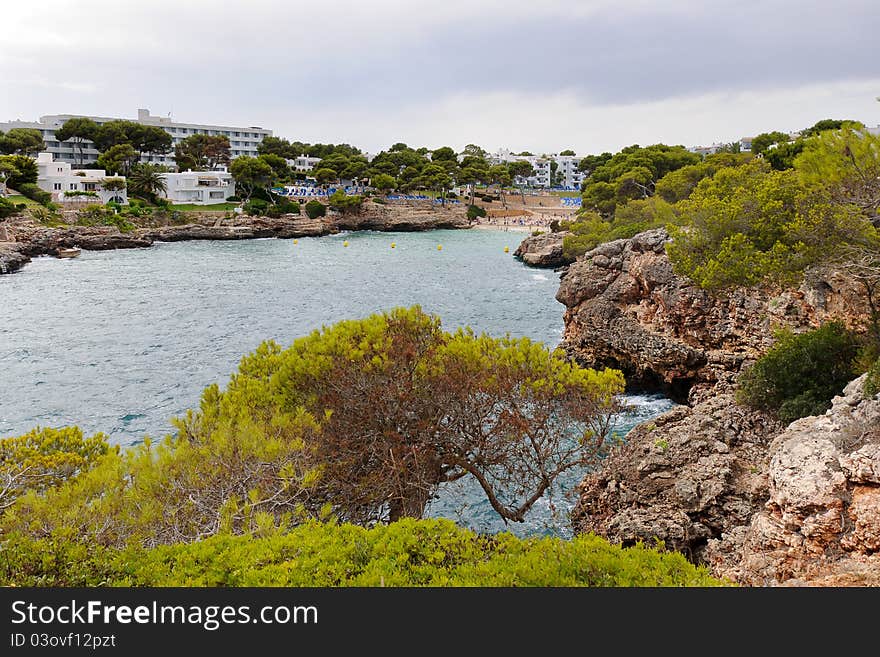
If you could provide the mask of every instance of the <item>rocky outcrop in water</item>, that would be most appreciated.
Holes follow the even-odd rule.
[[[563,241],[565,233],[559,232],[555,233],[551,232],[529,236],[520,243],[513,255],[529,266],[544,268],[556,268],[561,267],[572,262],[572,259],[565,257],[563,253]]]
[[[714,574],[750,585],[880,585],[880,399],[863,394],[864,376],[850,383],[825,415],[802,418],[785,427],[767,415],[738,406],[730,392],[715,393],[692,407],[680,406],[630,432],[625,443],[608,456],[600,471],[586,476],[579,486],[579,500],[572,517],[576,532],[594,532],[622,545],[662,540],[667,548],[679,550],[696,562],[708,564]]]
[[[18,270],[30,261],[29,257],[19,251],[17,245],[0,245],[0,274],[7,274],[12,273]]]
[[[844,317],[858,323],[859,291],[840,276],[813,277],[810,283],[793,290],[739,289],[723,294],[711,294],[674,273],[665,252],[666,230],[660,229],[600,245],[569,266],[562,278],[556,298],[566,306],[563,347],[581,364],[620,367],[632,383],[664,388],[675,398],[684,400],[691,385],[731,380],[731,374],[738,372],[743,363],[761,354],[772,344],[774,330],[782,326],[805,331],[832,317]]]

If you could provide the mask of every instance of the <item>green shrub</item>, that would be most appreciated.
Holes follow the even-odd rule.
[[[276,203],[276,207],[278,207],[283,214],[300,214],[301,212],[300,204],[298,202],[287,199],[281,199]]]
[[[863,391],[866,396],[871,397],[880,392],[880,359],[867,371],[868,375],[863,386]]]
[[[245,213],[252,216],[261,216],[265,214],[269,205],[267,201],[260,199],[252,199],[244,204],[243,208]]]
[[[196,543],[165,546],[148,550],[138,547],[116,550],[57,537],[35,540],[12,535],[4,542],[0,562],[0,584],[22,586],[285,586],[289,587],[392,586],[508,586],[531,587],[562,586],[717,586],[724,583],[711,577],[705,567],[694,567],[680,553],[668,553],[638,545],[624,549],[594,535],[582,535],[570,540],[555,538],[519,539],[508,533],[486,536],[462,529],[447,519],[405,520],[372,528],[312,522],[297,527],[287,533],[271,532],[267,535],[219,535]]]
[[[76,224],[82,226],[98,226],[100,225],[113,226],[124,232],[131,232],[135,227],[124,215],[116,213],[113,208],[97,204],[93,204],[87,206],[79,211]]]
[[[739,377],[738,400],[753,408],[775,412],[781,420],[787,423],[804,416],[823,414],[830,406],[830,402],[856,374],[854,364],[859,348],[859,339],[839,322],[830,322],[815,330],[797,335],[788,330],[777,332],[775,346]]]
[[[19,210],[16,205],[12,202],[5,198],[0,197],[0,219],[2,219],[16,214]]]
[[[387,202],[384,198],[377,196],[372,198],[372,202],[376,203],[377,204],[387,204]]]
[[[311,219],[315,219],[326,215],[326,207],[320,202],[316,200],[312,200],[306,203],[305,208],[306,215]]]
[[[486,216],[486,210],[476,205],[470,204],[467,209],[467,218],[472,221],[478,218],[482,218]]]
[[[342,190],[338,190],[328,198],[328,203],[331,208],[343,214],[356,213],[360,210],[364,200],[364,197],[360,195],[346,195]]]
[[[227,196],[226,201],[231,202],[240,202],[241,198],[237,195],[232,195],[228,197]]]
[[[43,190],[33,183],[20,184],[17,190],[24,196],[42,205],[45,205],[51,201],[52,197],[50,193]]]

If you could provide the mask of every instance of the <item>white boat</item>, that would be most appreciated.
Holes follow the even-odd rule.
[[[60,247],[56,249],[55,254],[57,258],[74,258],[79,256],[81,252],[81,249],[74,247],[68,248]]]

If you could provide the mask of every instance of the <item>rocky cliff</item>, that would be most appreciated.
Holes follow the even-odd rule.
[[[537,235],[532,235],[524,239],[517,248],[513,255],[529,266],[545,268],[556,268],[561,267],[572,262],[572,259],[565,257],[563,253],[563,241],[565,233],[559,232],[555,233],[551,232]]]
[[[837,585],[880,585],[880,397],[864,393],[865,375],[848,385],[826,414],[797,420],[776,436],[768,448],[768,499],[746,527],[713,543],[706,554],[717,572],[749,584],[762,585],[779,583]]]
[[[831,317],[849,317],[858,322],[853,310],[859,306],[857,289],[835,276],[815,277],[797,290],[739,289],[723,294],[710,294],[675,274],[665,252],[667,232],[660,228],[630,238],[606,243],[580,257],[563,275],[556,298],[566,306],[563,347],[581,364],[620,367],[632,383],[664,388],[675,398],[683,401],[694,384],[713,384],[720,380],[730,381],[746,360],[756,357],[772,344],[774,329],[785,326],[798,330],[814,327]]]
[[[668,548],[680,550],[697,562],[709,564],[715,573],[748,584],[880,584],[880,403],[876,397],[867,398],[863,390],[864,377],[850,384],[825,415],[801,419],[786,427],[767,414],[741,407],[735,400],[735,379],[741,368],[771,346],[774,328],[787,326],[800,331],[834,318],[857,326],[865,320],[857,289],[839,276],[813,276],[796,290],[739,290],[711,295],[675,275],[665,253],[666,232],[659,229],[600,246],[567,268],[556,297],[566,305],[565,348],[582,363],[620,366],[638,381],[664,385],[688,403],[635,428],[594,473],[583,479],[572,519],[576,532],[592,531],[620,543],[663,541]]]

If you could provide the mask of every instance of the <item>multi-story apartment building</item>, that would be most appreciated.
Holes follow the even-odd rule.
[[[96,169],[72,169],[71,163],[54,160],[50,152],[41,152],[37,158],[38,173],[37,184],[42,190],[51,193],[53,202],[82,201],[93,197],[95,202],[106,203],[112,201],[124,204],[128,203],[124,176],[108,176],[104,170]],[[120,189],[104,189],[105,181],[109,178],[123,182]]]
[[[506,149],[502,149],[488,157],[490,164],[508,163],[521,160],[529,162],[536,174],[525,179],[516,178],[515,184],[523,184],[533,187],[549,188],[550,186],[573,190],[579,189],[585,175],[578,168],[581,158],[577,156],[552,154],[539,156],[531,155],[516,155]]]
[[[187,137],[195,134],[224,135],[229,138],[232,158],[244,155],[257,156],[257,147],[264,138],[272,135],[272,131],[259,127],[236,127],[177,122],[168,117],[153,116],[148,109],[139,109],[137,119],[128,119],[142,124],[160,127],[170,134],[175,145]],[[55,130],[59,128],[70,118],[84,116],[72,114],[43,115],[38,122],[14,121],[0,123],[0,130],[5,132],[13,128],[29,128],[39,130],[42,134],[48,151],[57,160],[73,163],[79,163],[79,147],[71,141],[61,142],[55,138]],[[145,156],[142,160],[173,167],[175,163],[172,151],[165,155]],[[91,142],[84,142],[83,164],[96,162],[99,153]],[[87,116],[100,125],[111,121],[124,119],[110,117]]]

